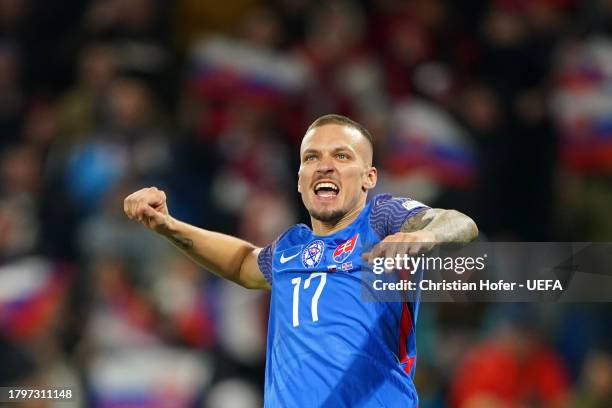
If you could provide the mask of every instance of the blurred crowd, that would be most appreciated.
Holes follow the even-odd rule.
[[[271,1],[149,0],[0,0],[0,385],[63,386],[75,390],[79,407],[261,407],[268,299],[265,293],[251,292],[206,274],[163,240],[123,216],[123,198],[140,187],[155,186],[167,192],[170,211],[177,218],[202,227],[236,235],[263,247],[291,224],[309,221],[296,190],[299,142],[307,125],[319,115],[340,112],[364,124],[375,136],[375,163],[381,176],[377,190],[414,198],[433,206],[459,209],[477,220],[483,239],[494,241],[611,241],[612,231],[612,2],[608,0],[505,0],[483,1],[417,0],[275,0]],[[538,305],[424,304],[418,327],[419,360],[416,380],[422,407],[607,407],[612,397],[612,315],[609,304]]]

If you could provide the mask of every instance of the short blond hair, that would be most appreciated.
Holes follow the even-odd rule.
[[[307,133],[312,129],[325,125],[330,124],[334,124],[348,126],[355,129],[367,139],[373,151],[374,149],[374,145],[373,138],[371,134],[364,126],[357,122],[345,116],[337,114],[327,114],[322,116],[321,116],[311,123],[306,132]]]

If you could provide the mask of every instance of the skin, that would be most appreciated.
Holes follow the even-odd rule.
[[[187,256],[198,264],[215,274],[249,289],[271,289],[269,284],[260,270],[257,263],[257,258],[261,249],[241,239],[228,235],[202,229],[180,221],[172,217],[169,212],[165,193],[155,187],[148,187],[137,191],[129,195],[124,201],[124,211],[129,218],[136,221],[167,239]]]
[[[370,263],[372,259],[379,257],[394,257],[398,254],[407,254],[414,256],[429,251],[438,243],[451,243],[466,244],[478,237],[478,229],[474,221],[469,217],[455,210],[448,210],[433,208],[421,212],[410,218],[402,225],[400,232],[387,237],[374,247],[372,251],[363,255]]]
[[[367,191],[371,189],[376,185],[377,171],[372,165],[372,149],[368,141],[357,130],[350,127],[334,124],[328,124],[309,130],[303,139],[300,151],[301,164],[298,173],[298,191],[302,195],[302,200],[311,217],[312,230],[318,235],[327,235],[337,231],[350,224],[359,214],[364,207],[366,202]],[[331,197],[321,197],[315,193],[315,186],[321,182],[330,182],[338,186],[339,190],[338,195]]]
[[[355,220],[365,206],[368,191],[376,186],[377,170],[372,165],[372,149],[368,140],[352,127],[336,124],[328,124],[309,130],[303,139],[300,151],[301,164],[298,174],[298,190],[301,194],[303,202],[311,217],[312,230],[318,235],[328,235],[345,227]],[[397,254],[407,254],[414,255],[431,250],[436,243],[447,242],[468,243],[479,234],[476,225],[470,218],[455,210],[429,209],[418,214],[405,222],[400,232],[386,237],[371,252],[364,255],[368,260],[378,257],[393,257]],[[315,194],[315,185],[323,181],[334,182],[340,190],[337,196],[330,198],[322,198]]]
[[[368,140],[355,129],[349,126],[337,124],[326,124],[309,130],[303,139],[300,151],[301,164],[298,173],[298,188],[304,204],[310,215],[312,228],[316,235],[328,235],[345,227],[355,220],[365,205],[368,191],[376,186],[377,170],[372,165],[372,148]],[[130,194],[124,201],[124,210],[127,216],[166,238],[195,262],[219,276],[251,289],[271,289],[259,268],[257,258],[261,249],[235,237],[202,229],[174,219],[169,212],[165,193],[155,187],[148,187]],[[468,243],[478,235],[478,230],[473,220],[458,211],[438,209],[428,209],[405,221],[400,232],[386,237],[364,257],[370,260],[375,257],[409,253],[413,255],[430,250],[436,244],[442,242]],[[315,185],[320,182],[331,182],[339,188],[338,195],[324,197],[315,193]]]

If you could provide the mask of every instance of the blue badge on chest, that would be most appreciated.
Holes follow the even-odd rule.
[[[323,256],[325,247],[325,243],[321,240],[315,240],[308,244],[302,253],[301,257],[303,266],[307,268],[313,268],[319,265]]]

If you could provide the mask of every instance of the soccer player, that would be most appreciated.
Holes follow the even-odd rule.
[[[442,242],[469,242],[478,235],[477,227],[469,217],[454,210],[434,209],[412,199],[378,195],[367,202],[367,192],[376,186],[377,170],[372,166],[373,146],[371,134],[358,123],[339,115],[325,115],[313,122],[307,130],[301,144],[298,189],[311,218],[311,228],[302,224],[293,226],[265,248],[258,248],[238,238],[198,228],[175,219],[169,213],[164,192],[153,187],[140,190],[125,198],[124,209],[129,218],[136,220],[165,237],[200,265],[222,277],[251,289],[271,289],[265,384],[265,407],[417,407],[418,400],[413,381],[416,355],[415,332],[418,302],[365,302],[361,296],[362,273],[369,273],[361,259],[407,253],[415,255]]]

